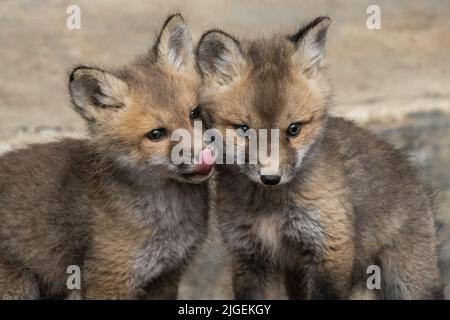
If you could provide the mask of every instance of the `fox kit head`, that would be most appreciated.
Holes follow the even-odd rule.
[[[225,134],[226,129],[237,129],[237,136],[245,137],[247,132],[254,131],[253,135],[262,133],[262,129],[267,129],[267,158],[265,162],[259,157],[254,163],[246,162],[237,168],[255,182],[272,186],[289,182],[302,167],[302,160],[320,136],[326,121],[326,110],[330,95],[329,85],[321,70],[324,54],[325,39],[330,20],[326,17],[319,17],[290,37],[277,37],[253,41],[240,41],[224,32],[215,30],[206,32],[200,40],[197,50],[197,62],[203,77],[203,85],[200,91],[200,105],[209,115],[213,126]],[[227,144],[225,148],[227,154],[232,148],[235,155],[248,153],[249,142],[239,143],[238,137],[231,145]],[[278,137],[271,136],[271,129],[278,129]]]
[[[171,161],[171,151],[176,142],[171,141],[171,132],[181,128],[193,133],[193,121],[199,118],[197,106],[197,94],[199,79],[195,66],[191,35],[181,15],[172,15],[165,23],[154,47],[148,54],[141,57],[131,64],[119,70],[109,71],[94,67],[81,66],[74,69],[70,76],[69,87],[72,101],[76,111],[87,121],[93,142],[100,156],[113,160],[115,164],[141,178],[150,175],[157,179],[158,176],[172,178],[182,181],[195,183],[203,181],[211,175],[212,165],[204,163],[198,165],[183,163],[178,165]],[[191,155],[203,157],[204,150],[198,155]]]

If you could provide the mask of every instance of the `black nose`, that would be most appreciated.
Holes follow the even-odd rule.
[[[264,184],[269,185],[276,185],[280,182],[281,178],[280,176],[272,175],[262,175],[261,178],[261,180]]]

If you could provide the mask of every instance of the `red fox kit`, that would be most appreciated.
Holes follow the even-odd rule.
[[[11,152],[0,158],[0,299],[64,298],[71,294],[66,285],[68,265],[80,266],[81,274],[81,290],[74,295],[86,298],[126,299],[143,298],[176,298],[179,280],[185,266],[201,244],[207,232],[208,193],[206,185],[202,184],[212,173],[212,165],[176,164],[171,163],[171,132],[179,127],[192,131],[193,121],[199,114],[195,111],[199,77],[196,71],[190,33],[181,16],[175,15],[166,20],[154,49],[129,65],[117,70],[109,71],[94,67],[76,67],[71,74],[69,88],[73,104],[77,112],[87,121],[91,138],[87,140],[65,140]]]
[[[216,30],[205,33],[198,46],[197,59],[203,78],[199,101],[201,106],[209,114],[211,125],[223,132],[227,129],[239,128],[244,133],[250,129],[279,129],[278,152],[277,170],[269,174],[262,172],[266,165],[259,162],[253,164],[217,165],[217,217],[221,234],[233,257],[233,285],[236,299],[265,298],[266,283],[280,274],[284,277],[287,294],[292,299],[352,298],[362,294],[376,298],[399,299],[421,299],[441,297],[441,285],[437,262],[435,227],[431,203],[427,190],[413,167],[401,153],[368,132],[343,119],[327,116],[330,100],[330,88],[322,69],[326,34],[331,19],[320,16],[290,37],[276,37],[251,41],[240,41],[224,32]],[[370,291],[367,287],[367,268],[371,265],[378,265],[381,271],[381,290]],[[248,152],[236,143],[224,150],[236,149],[236,154]]]

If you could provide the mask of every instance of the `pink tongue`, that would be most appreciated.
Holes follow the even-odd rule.
[[[200,162],[197,166],[197,171],[200,173],[208,173],[214,165],[215,159],[216,161],[215,157],[210,149],[206,148],[204,148],[200,153],[199,157],[200,161]]]

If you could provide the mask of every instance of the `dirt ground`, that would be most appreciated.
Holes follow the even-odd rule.
[[[148,49],[167,14],[178,11],[183,13],[193,32],[195,41],[207,28],[218,27],[240,36],[253,37],[280,32],[293,32],[304,23],[318,15],[329,15],[333,22],[329,33],[327,61],[329,75],[334,86],[335,101],[332,113],[348,117],[367,127],[405,151],[424,168],[425,175],[437,191],[438,221],[442,243],[440,254],[443,273],[447,284],[447,297],[450,297],[450,61],[450,1],[431,0],[409,1],[324,0],[312,1],[287,0],[213,1],[200,0],[182,1],[107,0],[87,1],[65,1],[1,0],[0,8],[0,153],[28,143],[45,141],[64,136],[85,136],[83,123],[70,107],[67,89],[67,75],[73,65],[80,64],[116,65],[124,63]],[[217,239],[212,239],[186,278],[181,292],[183,298],[230,298],[226,256]],[[66,29],[66,7],[75,3],[81,7],[81,30]],[[366,8],[373,3],[381,8],[381,30],[369,30],[366,25]]]

